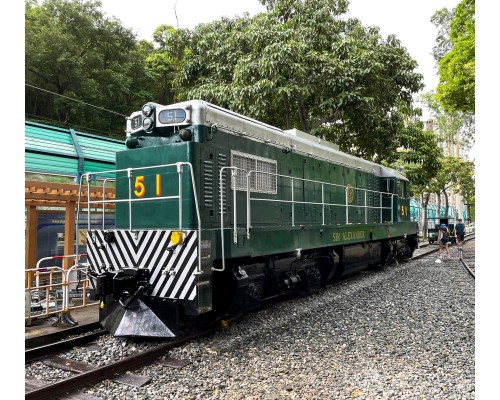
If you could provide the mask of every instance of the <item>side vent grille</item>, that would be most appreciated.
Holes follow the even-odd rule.
[[[220,185],[222,185],[224,197],[223,196],[222,203],[223,213],[225,214],[227,211],[227,178],[229,170],[224,170],[222,176],[222,180],[219,184],[217,193],[218,205],[217,209],[220,216],[220,208],[221,210],[220,203],[221,199],[220,198]],[[217,167],[218,165],[217,174],[217,179],[219,179],[220,172],[221,168],[227,166],[227,156],[224,154],[218,154],[217,161]]]
[[[212,209],[214,205],[214,201],[213,184],[214,180],[213,161],[209,160],[205,160],[203,163],[203,186],[204,194],[203,201],[206,208]]]

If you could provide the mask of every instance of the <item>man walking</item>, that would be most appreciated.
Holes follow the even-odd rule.
[[[458,222],[455,226],[454,230],[454,234],[456,237],[459,251],[462,251],[462,247],[464,239],[465,227],[464,223],[463,223],[461,218],[459,218]]]

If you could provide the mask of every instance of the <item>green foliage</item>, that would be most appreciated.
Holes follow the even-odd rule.
[[[297,0],[262,1],[269,11],[251,18],[225,19],[197,26],[191,38],[181,70],[181,88],[184,92],[184,98],[201,98],[282,128],[287,129],[294,127],[337,143],[343,151],[377,161],[394,159],[399,145],[398,138],[408,116],[414,115],[411,96],[422,88],[422,76],[415,72],[416,63],[393,34],[383,40],[377,28],[366,28],[356,19],[346,21],[338,17],[346,10],[347,2],[330,0],[301,1]]]
[[[435,93],[431,91],[427,93],[422,94],[420,98],[423,103],[427,106],[431,114],[435,130],[441,142],[445,142],[449,145],[453,145],[458,144],[463,153],[468,152],[472,147],[475,141],[475,118],[474,114],[457,111],[452,111],[446,112],[441,105],[436,99]]]
[[[460,194],[464,197],[465,202],[474,205],[475,201],[475,186],[474,171],[475,167],[473,162],[464,160],[460,158],[447,156],[443,158],[442,167],[437,172],[433,181],[439,189],[436,193],[444,193],[446,200],[446,210],[448,207],[448,199],[447,194],[450,189],[455,193]]]
[[[441,167],[443,152],[433,131],[423,129],[421,122],[415,118],[408,121],[399,139],[402,146],[398,151],[398,159],[389,166],[396,168],[399,166],[403,166],[406,175],[410,181],[410,195],[414,197],[429,190],[428,186],[435,176],[437,172]]]
[[[176,30],[172,26],[164,25],[159,25],[153,34],[154,42],[156,46],[149,54],[146,59],[146,70],[155,82],[153,98],[160,104],[170,104],[179,100],[180,93],[179,80],[181,66],[185,56],[186,46],[191,34],[190,30]]]
[[[100,133],[106,132],[122,136],[125,124],[124,116],[129,114],[131,109],[139,107],[152,96],[148,89],[153,84],[144,71],[145,48],[138,45],[132,32],[122,26],[119,20],[105,17],[99,9],[101,5],[100,1],[66,0],[45,0],[40,6],[34,1],[26,2],[25,9],[25,79],[27,83],[25,97],[25,109],[28,116],[40,116],[52,123],[56,121],[66,125]],[[69,100],[78,98],[79,102]]]
[[[442,8],[444,9],[439,10],[432,16],[431,21],[438,29],[438,34],[436,38],[436,45],[433,49],[432,53],[434,58],[437,63],[452,49],[452,45],[450,41],[449,34],[451,18],[453,17],[453,13],[446,8]]]
[[[100,11],[101,2],[94,0],[47,0],[41,5],[31,0],[26,5],[26,112],[86,130],[105,131],[121,135],[124,127],[123,117],[138,109],[148,100],[164,104],[194,98],[203,99],[285,129],[294,127],[337,143],[343,151],[379,162],[392,163],[399,158],[397,148],[410,146],[411,142],[404,138],[408,122],[416,116],[411,97],[422,88],[422,76],[415,72],[417,65],[394,35],[383,38],[377,27],[363,27],[359,20],[342,18],[348,7],[347,0],[261,0],[268,10],[251,18],[247,15],[234,19],[225,18],[198,26],[192,31],[161,25],[155,30],[153,43],[137,40],[129,29],[123,27],[118,19],[108,18]],[[77,98],[80,102],[72,102],[67,98]]]
[[[460,111],[474,113],[475,109],[475,0],[462,0],[455,9],[450,24],[449,37],[452,49],[441,58],[439,62],[439,72],[440,82],[437,88],[437,98],[446,111]]]
[[[427,107],[430,110],[435,130],[431,132],[437,142],[449,149],[455,149],[457,144],[463,154],[457,154],[453,157],[450,156],[444,157],[442,153],[439,160],[441,167],[436,169],[434,176],[429,176],[428,191],[435,193],[444,193],[447,199],[447,191],[451,190],[455,193],[461,194],[464,198],[465,202],[474,203],[475,182],[474,184],[474,163],[466,160],[462,157],[470,148],[474,142],[475,127],[473,114],[456,111],[446,112],[441,106],[433,92],[422,94],[421,100]],[[417,191],[417,193],[423,193],[423,191]]]

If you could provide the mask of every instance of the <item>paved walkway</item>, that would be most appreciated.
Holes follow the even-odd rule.
[[[57,332],[60,332],[72,327],[71,325],[60,323],[55,326],[52,325],[56,322],[56,317],[52,318],[47,318],[34,321],[32,325],[25,326],[25,339]],[[99,314],[98,304],[97,304],[75,309],[70,312],[71,316],[74,321],[78,322],[78,326],[80,326],[97,322]]]

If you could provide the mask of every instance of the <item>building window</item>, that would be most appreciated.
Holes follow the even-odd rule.
[[[256,192],[273,194],[277,194],[277,178],[275,174],[277,173],[277,161],[256,156],[249,154],[232,151],[231,154],[232,161],[231,166],[244,169],[247,173],[254,171],[250,176],[249,184],[251,192]],[[235,182],[236,190],[246,191],[246,174],[242,171],[238,170],[236,171]],[[235,189],[234,184],[233,184],[231,189]]]

